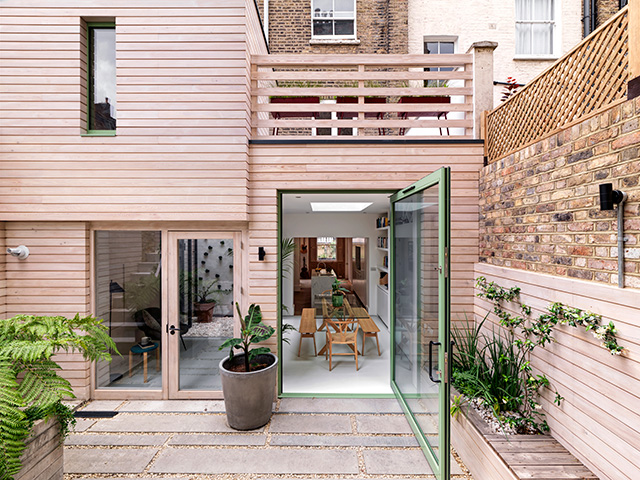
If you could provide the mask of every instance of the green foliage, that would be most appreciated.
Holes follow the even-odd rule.
[[[295,251],[296,246],[294,238],[281,238],[281,250],[282,272],[282,276],[286,279],[291,272],[293,267],[292,256]]]
[[[332,294],[338,294],[342,295],[349,292],[349,290],[343,287],[341,282],[337,277],[333,280],[332,287]]]
[[[229,359],[234,358],[234,349],[242,350],[244,354],[245,369],[246,373],[257,369],[254,361],[257,355],[270,353],[270,349],[266,347],[250,348],[252,344],[265,341],[271,337],[275,332],[274,328],[263,323],[261,310],[259,305],[255,304],[250,305],[247,315],[243,317],[238,303],[236,301],[236,309],[240,318],[241,326],[241,337],[228,339],[218,349],[230,348]]]
[[[74,423],[72,410],[62,404],[62,400],[74,398],[70,383],[57,374],[61,367],[51,359],[54,354],[62,352],[80,352],[88,361],[111,360],[110,350],[118,352],[102,321],[91,316],[85,317],[78,315],[71,319],[59,316],[51,317],[43,316],[19,315],[10,319],[0,320],[0,473],[2,479],[11,479],[21,469],[20,456],[25,448],[25,441],[35,420],[41,418],[47,419],[56,416],[60,422],[63,434],[68,433],[70,425]]]

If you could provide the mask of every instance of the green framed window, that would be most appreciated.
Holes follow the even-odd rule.
[[[115,23],[92,23],[87,25],[88,46],[88,134],[115,135],[117,112],[116,81],[116,60]]]

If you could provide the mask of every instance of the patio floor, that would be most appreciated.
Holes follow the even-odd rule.
[[[65,441],[64,468],[66,479],[90,479],[123,478],[140,479],[165,478],[175,480],[202,479],[346,479],[392,479],[435,478],[395,399],[328,399],[288,398],[277,401],[272,419],[264,428],[247,432],[238,432],[227,427],[223,401],[93,401],[80,409],[86,416],[92,412],[118,412],[111,418],[78,418],[76,429]],[[463,465],[453,460],[453,478],[472,480]]]

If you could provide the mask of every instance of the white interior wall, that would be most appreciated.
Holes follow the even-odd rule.
[[[369,310],[372,315],[376,315],[376,298],[378,275],[376,267],[379,261],[379,256],[376,246],[376,239],[379,232],[376,231],[376,218],[380,215],[376,213],[328,213],[288,214],[284,213],[283,218],[282,234],[284,238],[332,236],[337,237],[364,237],[369,238],[368,248],[369,286]],[[293,278],[284,278],[282,285],[282,301],[293,313]],[[347,253],[351,256],[351,250]]]

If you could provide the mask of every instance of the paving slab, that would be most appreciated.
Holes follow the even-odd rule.
[[[65,445],[70,446],[76,445],[91,446],[162,446],[170,436],[165,434],[137,435],[105,434],[71,434],[65,440]]]
[[[404,415],[395,415],[391,416],[387,415],[356,415],[357,433],[374,434],[413,434],[410,426]]]
[[[121,400],[115,400],[117,401],[109,400],[97,400],[89,403],[82,407],[79,411],[93,412],[98,411],[104,411],[111,412],[115,411],[125,402]]]
[[[337,413],[341,414],[352,413],[402,413],[402,409],[395,398],[383,399],[373,399],[369,398],[359,399],[312,398],[282,398],[280,404],[279,413]]]
[[[352,450],[306,450],[302,452],[297,449],[254,449],[236,448],[232,449],[190,448],[174,448],[168,447],[160,453],[150,470],[151,473],[232,474],[282,474],[286,475],[313,474],[358,474],[358,463],[357,452]]]
[[[270,446],[302,446],[325,447],[418,447],[420,443],[412,436],[385,436],[381,435],[369,436],[339,435],[341,436],[323,435],[275,435],[271,435]]]
[[[97,419],[93,419],[77,418],[76,420],[76,424],[73,428],[72,432],[84,432],[97,422]]]
[[[64,470],[65,474],[70,474],[75,473],[82,474],[99,473],[97,474],[126,473],[133,474],[138,473],[142,473],[158,451],[158,448],[142,449],[107,449],[103,448],[95,449],[82,449],[66,448],[64,452]]]
[[[272,418],[269,430],[272,433],[331,433],[335,434],[344,433],[352,433],[352,429],[350,417],[346,415],[332,415],[328,416],[314,415],[289,415],[275,414]]]
[[[101,420],[89,429],[93,432],[120,432],[143,433],[163,433],[167,432],[188,433],[236,433],[237,431],[230,428],[227,423],[225,415],[207,414],[196,415],[180,414],[120,414],[114,418]],[[259,429],[252,430],[252,432],[264,431],[264,426]]]
[[[365,467],[367,473],[371,475],[387,475],[391,474],[400,475],[432,475],[433,472],[422,451],[418,449],[390,450],[370,449],[363,452]],[[452,474],[463,474],[458,464],[452,458]]]
[[[222,445],[245,446],[258,446],[266,444],[266,435],[262,434],[258,435],[244,434],[237,435],[209,434],[197,434],[189,435],[179,434],[173,436],[169,442],[169,445],[200,445],[205,446]]]
[[[118,410],[122,412],[132,412],[137,413],[142,412],[155,413],[153,412],[161,413],[183,412],[194,413],[225,413],[224,400],[200,401],[194,400],[190,401],[170,400],[165,401],[128,401]]]

